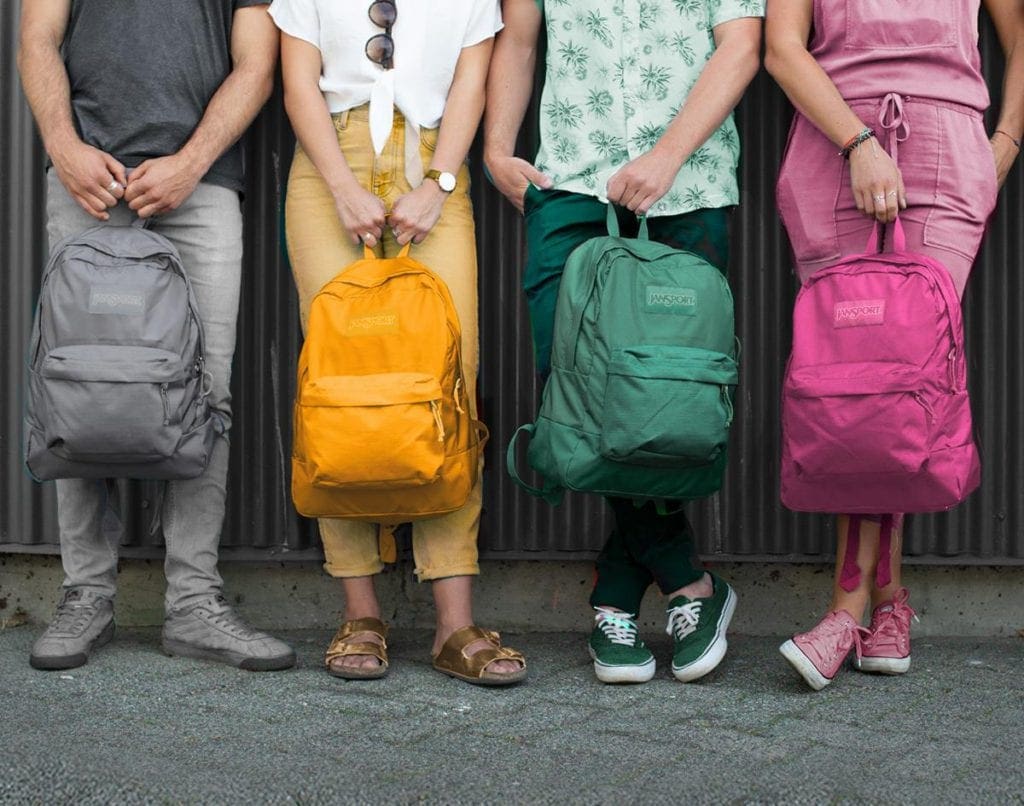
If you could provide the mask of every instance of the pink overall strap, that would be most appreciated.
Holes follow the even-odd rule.
[[[846,547],[843,563],[840,573],[840,585],[846,592],[852,592],[857,588],[860,582],[860,571],[857,561],[859,551],[861,515],[851,514],[849,518]]]

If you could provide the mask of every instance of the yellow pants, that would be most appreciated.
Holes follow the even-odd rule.
[[[288,251],[298,292],[303,331],[314,295],[340,271],[363,256],[363,245],[353,245],[340,222],[330,190],[306,154],[297,146],[289,177],[286,200],[286,231]],[[469,171],[464,164],[459,172],[457,189],[446,198],[440,219],[423,242],[412,246],[411,256],[437,273],[448,285],[461,323],[463,371],[474,418],[479,354],[477,272],[474,219],[469,194]],[[482,495],[482,479],[461,509],[441,517],[416,521],[413,525],[413,547],[417,576],[421,581],[479,573],[477,541]],[[405,120],[396,109],[392,134],[382,156],[375,159],[370,137],[367,105],[333,117],[343,155],[361,185],[381,198],[389,211],[395,199],[412,190],[405,176],[404,156]],[[319,527],[326,555],[325,570],[334,577],[351,577],[373,575],[383,570],[376,524],[344,519],[319,519]],[[421,131],[420,152],[423,166],[429,166],[437,140],[437,129]],[[377,255],[395,256],[400,248],[387,226]]]

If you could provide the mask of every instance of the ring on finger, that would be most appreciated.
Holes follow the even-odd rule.
[[[886,195],[889,197],[895,197],[898,195],[896,190],[891,190],[893,191],[889,191]]]
[[[369,240],[374,238],[373,234],[368,232],[363,234],[363,241],[365,242]]]
[[[884,194],[881,194],[873,196],[873,199],[878,202],[884,202],[885,198]]]
[[[120,183],[116,180],[112,180],[106,188],[109,192],[113,193],[114,192],[121,187]]]

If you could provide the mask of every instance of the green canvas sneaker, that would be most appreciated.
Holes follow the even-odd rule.
[[[595,674],[600,681],[606,683],[640,683],[649,681],[655,673],[655,658],[637,634],[637,626],[634,615],[626,612],[597,607],[596,623],[589,640],[589,650],[594,662]]]
[[[720,663],[727,649],[726,631],[733,615],[737,598],[731,587],[716,575],[710,574],[713,586],[712,596],[690,600],[684,596],[678,596],[669,601],[667,634],[672,636],[674,644],[672,670],[675,677],[682,682],[690,682],[706,675]]]

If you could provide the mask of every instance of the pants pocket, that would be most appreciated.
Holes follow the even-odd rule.
[[[789,145],[779,173],[776,190],[776,198],[779,214],[798,262],[811,262],[838,258],[841,254],[836,216],[847,163],[836,156],[836,150],[832,143],[806,119],[798,115],[794,122]]]
[[[997,195],[997,182],[992,152],[981,119],[973,119],[952,110],[942,110],[938,117],[934,200],[925,222],[923,238],[925,244],[954,252],[973,261],[979,249],[986,223],[995,206]]]

